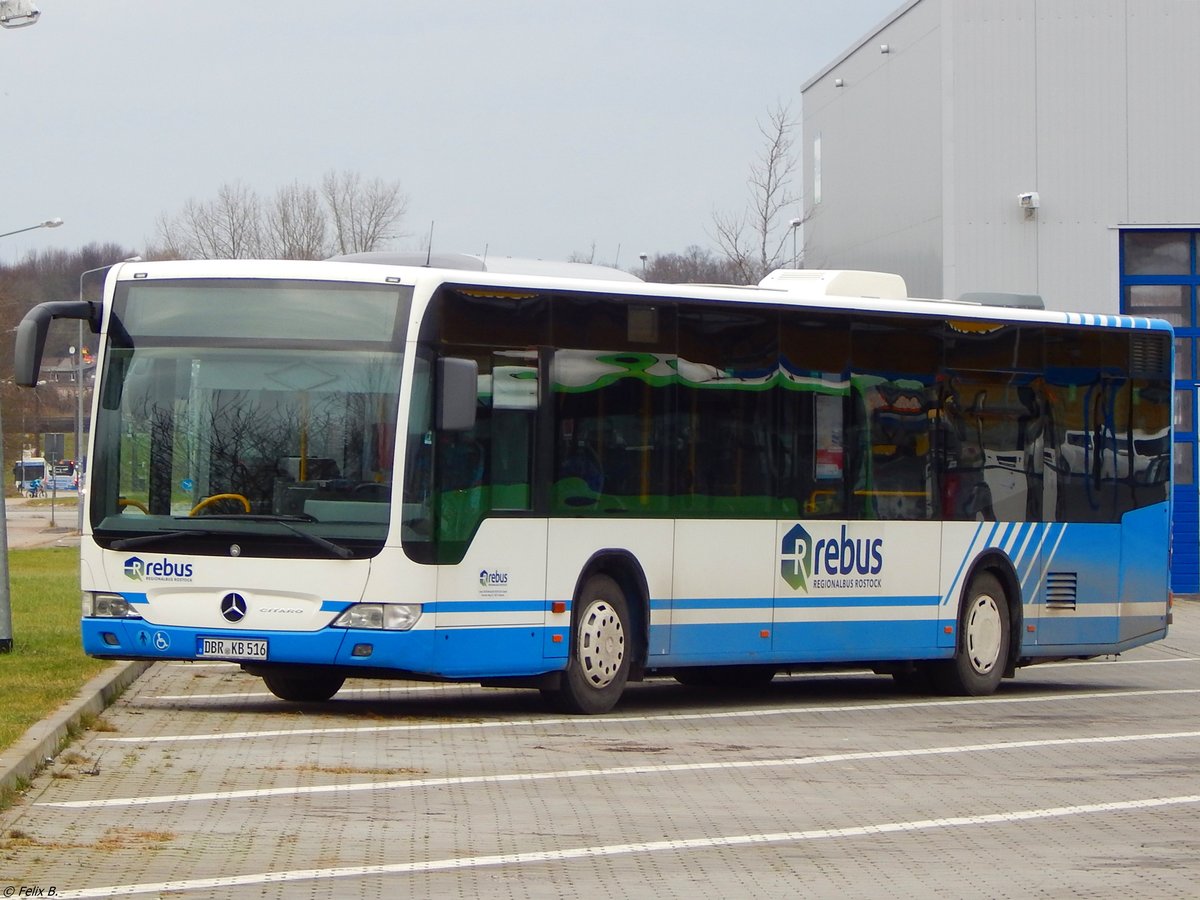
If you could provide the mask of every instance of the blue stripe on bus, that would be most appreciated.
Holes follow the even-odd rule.
[[[566,664],[565,658],[548,659],[544,652],[548,635],[556,631],[538,626],[499,628],[469,628],[399,632],[358,629],[326,629],[316,632],[253,631],[230,628],[197,629],[174,626],[156,626],[143,621],[88,618],[81,623],[84,648],[91,655],[110,658],[197,659],[198,638],[206,636],[266,639],[269,643],[269,663],[334,664],[350,668],[381,668],[465,680],[531,675],[559,670]],[[755,622],[684,625],[672,628],[670,652],[651,656],[651,666],[770,663],[781,666],[796,662],[847,662],[921,658],[950,658],[955,647],[936,647],[940,626],[936,619],[909,621],[866,621],[771,623]],[[1023,646],[1023,655],[1053,657],[1069,647],[1072,652],[1111,653],[1157,639],[1165,634],[1165,628],[1118,643],[1111,642],[1118,617],[1100,616],[1072,619],[1071,644]],[[350,651],[361,645],[371,645],[371,656],[355,657]],[[104,633],[117,636],[117,647],[104,640]]]
[[[1010,541],[1006,546],[1002,547],[1013,562],[1015,568],[1020,569],[1025,558],[1034,529],[1030,523],[1023,522],[1016,525]]]
[[[501,612],[526,611],[546,611],[552,601],[544,600],[505,600],[485,600],[456,601],[442,600],[423,604],[423,608],[426,613]]]
[[[535,675],[562,669],[566,666],[565,643],[557,645],[563,649],[563,655],[556,659],[547,657],[548,635],[564,630],[539,626],[515,626],[503,629],[464,627],[429,632],[435,637],[433,665],[440,676],[465,679]]]
[[[959,567],[952,580],[949,588],[941,601],[943,605],[947,605],[955,595],[958,586],[967,565],[977,554],[976,547],[984,526],[981,522],[977,527],[975,533],[972,538],[967,551],[960,562]],[[993,524],[987,538],[985,540],[985,546],[989,546],[997,528],[998,524]]]
[[[232,625],[225,628],[201,628],[158,625],[142,620],[87,617],[81,621],[81,633],[85,653],[101,657],[128,658],[132,657],[189,660],[197,659],[198,637],[219,637],[243,639],[266,639],[269,644],[269,661],[280,661],[317,664],[332,662],[348,632],[344,629],[325,629],[315,632],[292,632],[242,629]],[[105,634],[112,635],[118,642],[115,646],[104,639]]]
[[[899,596],[842,596],[759,598],[678,598],[673,601],[665,600],[651,602],[651,609],[670,611],[730,609],[744,609],[768,611],[774,608],[783,609],[808,608],[837,608],[842,607],[865,608],[873,607],[938,606],[941,596],[933,595]]]
[[[777,600],[775,604],[776,608],[827,608],[848,607],[861,608],[876,607],[939,606],[941,599],[939,595],[927,596],[861,597],[841,597],[837,596],[806,598],[789,598]],[[937,621],[935,616],[929,621]]]
[[[730,623],[675,626],[672,630],[670,653],[653,659],[656,666],[718,664],[788,663],[797,660],[820,662],[913,658],[945,658],[953,653],[953,648],[943,649],[935,646],[938,623],[936,619],[916,621],[818,622],[779,623]],[[770,635],[764,638],[761,633],[768,630]]]
[[[991,546],[996,546],[1008,553],[1011,545],[1011,541],[1013,534],[1017,527],[1016,523],[1010,522],[1005,525],[1003,532],[995,545],[988,544]]]
[[[774,598],[676,598],[670,607],[676,610],[697,609],[764,609],[769,610],[774,605]]]
[[[1012,562],[1026,602],[1032,602],[1040,589],[1042,573],[1054,562],[1066,533],[1067,525],[1063,523],[1006,522],[993,524],[984,538],[984,523],[978,526],[941,602],[944,606],[950,604],[960,588],[967,567],[983,548],[1002,550]]]
[[[1024,586],[1032,574],[1039,569],[1042,547],[1045,540],[1046,530],[1043,525],[1039,525],[1031,531],[1030,539],[1019,556],[1013,560],[1014,568],[1018,584]]]
[[[1043,564],[1032,569],[1029,575],[1036,573],[1037,577],[1035,583],[1029,584],[1029,576],[1022,581],[1022,586],[1027,602],[1035,602],[1041,589],[1046,573],[1054,563],[1063,540],[1066,536],[1067,528],[1066,523],[1052,523],[1047,527],[1039,562]]]

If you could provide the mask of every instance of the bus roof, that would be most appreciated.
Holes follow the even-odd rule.
[[[463,270],[470,271],[614,281],[629,281],[641,283],[642,279],[631,273],[612,267],[584,263],[503,257],[481,257],[469,254],[433,254],[421,252],[402,252],[379,251],[348,254],[331,257],[329,261],[354,262],[398,266]]]
[[[374,253],[349,255],[324,261],[256,260],[203,260],[118,263],[111,277],[121,281],[140,279],[283,278],[414,283],[429,278],[436,282],[524,288],[546,291],[600,291],[666,300],[692,298],[700,301],[800,306],[828,310],[853,309],[873,313],[1100,327],[1171,330],[1169,323],[1150,317],[1057,311],[1041,308],[1034,295],[974,294],[955,300],[908,297],[904,279],[895,274],[849,270],[776,270],[753,286],[648,283],[622,270],[588,264],[473,256],[465,254]]]

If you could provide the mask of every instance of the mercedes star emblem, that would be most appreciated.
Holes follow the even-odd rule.
[[[247,612],[247,605],[245,600],[239,593],[229,593],[223,597],[220,606],[223,617],[230,622],[239,622],[244,618]]]

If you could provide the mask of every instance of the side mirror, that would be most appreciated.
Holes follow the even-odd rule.
[[[462,358],[443,357],[438,360],[438,387],[437,426],[439,430],[460,431],[471,429],[475,424],[478,387],[478,365],[476,361]]]
[[[22,387],[36,387],[49,324],[53,319],[62,318],[87,320],[95,333],[99,333],[99,306],[88,301],[51,301],[34,307],[24,316],[17,329],[14,357],[15,382]]]

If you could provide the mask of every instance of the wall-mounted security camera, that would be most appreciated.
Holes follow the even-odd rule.
[[[1040,208],[1040,198],[1038,192],[1024,192],[1017,195],[1020,208],[1028,210]]]
[[[31,0],[0,0],[0,27],[7,28],[17,28],[35,24],[40,15],[40,11]]]

